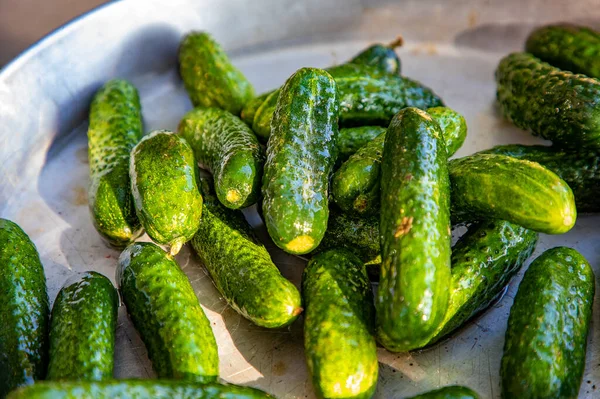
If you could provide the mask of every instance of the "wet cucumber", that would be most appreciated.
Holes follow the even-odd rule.
[[[587,149],[600,148],[600,80],[561,70],[541,61],[532,55],[524,53],[513,53],[503,58],[496,71],[497,95],[501,110],[505,117],[519,127],[552,141],[554,145],[565,148]]]
[[[580,73],[595,78],[600,78],[600,33],[587,27],[564,23],[562,24],[548,25],[535,29],[529,36],[526,42],[526,51],[556,67],[576,73]]]
[[[216,287],[230,305],[239,313],[261,327],[273,328],[285,326],[293,322],[302,311],[300,294],[294,285],[282,276],[266,249],[256,238],[251,227],[247,222],[241,212],[224,208],[211,191],[209,179],[203,178],[201,183],[204,205],[200,227],[191,242],[202,263],[208,271]]]
[[[170,251],[172,255],[178,253],[183,244],[192,238],[199,226],[202,207],[202,199],[197,186],[197,168],[192,148],[182,137],[167,131],[155,131],[142,139],[132,150],[130,169],[131,183],[136,212],[148,235],[157,243],[171,246]]]
[[[46,380],[75,380],[98,381],[112,379],[114,363],[113,359],[118,306],[119,302],[117,292],[110,280],[101,274],[92,271],[78,274],[69,279],[61,289],[53,305],[50,327],[50,358]]]
[[[400,74],[401,70],[401,61],[394,49],[402,45],[404,40],[399,36],[397,39],[386,45],[378,43],[370,46],[362,51],[347,62],[352,64],[373,66],[386,73],[391,74]]]
[[[321,398],[372,398],[376,387],[378,374],[378,365],[375,339],[373,335],[375,310],[373,304],[373,293],[364,266],[360,260],[351,253],[344,250],[334,249],[320,254],[311,259],[303,273],[302,290],[305,305],[304,342],[307,362],[317,396]]]
[[[575,223],[577,215],[572,191],[566,183],[554,173],[537,163],[496,154],[478,154],[453,160],[449,164],[452,197],[451,206],[452,220],[456,223],[475,220],[490,219],[506,220],[532,230],[549,234],[561,234],[570,230]]]
[[[207,32],[191,32],[184,37],[179,48],[179,70],[185,86],[192,103],[195,107],[215,107],[224,109],[235,115],[239,115],[242,109],[254,96],[254,89],[242,72],[233,65],[220,45]]]
[[[214,176],[216,194],[222,204],[229,208],[236,209],[246,207],[255,203],[259,199],[264,156],[263,151],[256,137],[249,127],[238,118],[227,111],[216,108],[196,108],[185,115],[179,124],[178,131],[181,136],[185,138],[194,151],[196,161],[205,166]]]
[[[258,96],[247,102],[241,112],[240,117],[248,126],[252,127],[255,115],[259,108],[268,97],[273,91],[269,91]]]
[[[264,101],[256,111],[252,125],[252,129],[260,140],[265,143],[267,142],[271,134],[271,121],[277,105],[281,89],[276,89],[267,96]]]
[[[188,279],[174,259],[155,244],[139,242],[128,246],[120,256],[116,276],[125,305],[132,321],[145,344],[154,369],[159,378],[183,379],[198,382],[210,382],[216,379],[219,371],[217,346],[213,332]]]
[[[46,373],[48,354],[48,329],[49,309],[44,270],[34,244],[18,225],[8,220],[0,218],[0,398],[5,397],[13,388],[31,384],[37,380],[43,379]]]
[[[435,107],[427,109],[427,112],[435,122],[437,122],[440,127],[444,137],[444,141],[449,158],[456,153],[462,146],[467,136],[467,126],[465,118],[457,112],[447,107]]]
[[[448,386],[432,391],[430,391],[407,399],[478,399],[479,395],[468,387],[458,386]]]
[[[593,270],[583,256],[573,249],[564,247],[556,247],[545,252],[533,261],[523,278],[511,309],[506,334],[501,368],[502,398],[574,398],[578,396],[581,380],[584,372],[588,331],[591,320],[595,280]]]
[[[449,210],[450,197],[446,150],[439,125],[426,113],[416,108],[406,108],[396,115],[387,130],[383,152],[381,174],[381,213],[380,226],[382,263],[379,287],[376,303],[377,309],[377,332],[379,342],[390,351],[405,351],[420,347],[430,340],[442,322],[449,303],[451,228]]]
[[[338,141],[337,148],[338,146],[338,158],[337,162],[340,163],[345,161],[360,149],[372,141],[377,137],[385,133],[386,128],[378,126],[363,126],[359,127],[343,128],[339,130]]]
[[[263,209],[266,227],[275,244],[287,252],[295,254],[305,254],[316,248],[325,233],[329,211],[328,206],[328,189],[329,179],[336,157],[336,143],[338,132],[338,100],[335,82],[327,72],[314,68],[301,68],[287,80],[280,93],[272,123],[273,129],[267,145],[267,158],[264,169],[263,182]]]
[[[168,380],[114,380],[102,382],[42,382],[29,387],[16,390],[7,399],[112,399],[116,398],[123,399],[234,399],[265,399],[273,397],[258,389],[233,385],[226,385],[214,383],[206,384],[196,384],[187,382]]]
[[[142,136],[142,121],[140,100],[136,88],[127,81],[115,79],[108,82],[95,94],[90,109],[88,135],[90,182],[88,193],[90,210],[94,226],[101,236],[110,244],[117,247],[124,247],[136,238],[141,232],[141,226],[136,214],[132,198],[129,171],[130,152]]]

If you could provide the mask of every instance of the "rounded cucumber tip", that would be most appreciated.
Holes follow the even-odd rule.
[[[309,252],[314,249],[315,242],[312,237],[307,235],[302,235],[304,236],[299,236],[291,240],[291,241],[284,245],[287,250],[292,253],[297,254],[304,254]]]

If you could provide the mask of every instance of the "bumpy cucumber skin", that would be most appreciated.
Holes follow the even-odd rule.
[[[147,399],[260,399],[274,398],[266,393],[257,389],[228,384],[224,385],[216,383],[204,384],[198,384],[187,382],[168,380],[114,380],[102,382],[43,382],[14,391],[9,395],[8,399],[112,399],[116,398]]]
[[[385,133],[386,128],[378,126],[363,126],[359,127],[343,128],[339,130],[338,141],[338,157],[337,162],[340,163],[345,161],[360,149],[372,141],[377,137]]]
[[[240,119],[244,122],[249,126],[252,127],[254,119],[256,113],[259,108],[267,98],[273,91],[269,91],[255,97],[251,100],[246,103],[240,114]]]
[[[545,252],[532,263],[523,278],[514,301],[509,317],[501,368],[502,388],[502,398],[577,398],[585,365],[586,348],[589,325],[591,321],[595,279],[592,269],[583,256],[573,249],[564,247],[556,247]]]
[[[256,137],[249,127],[238,118],[227,111],[216,108],[197,108],[185,114],[178,127],[179,134],[185,138],[194,151],[196,161],[205,166],[214,176],[216,193],[222,204],[231,209],[243,208],[253,204],[259,199],[264,156],[263,151]]]
[[[260,140],[266,143],[271,135],[271,123],[277,104],[281,90],[280,87],[269,94],[264,101],[256,111],[252,125],[252,129]]]
[[[424,393],[410,398],[408,399],[479,399],[479,395],[468,387],[460,386],[447,386],[442,388]]]
[[[378,44],[371,45],[367,48],[348,61],[348,63],[360,65],[368,65],[377,68],[383,72],[390,74],[400,74],[401,70],[401,63],[400,59],[394,50],[395,42],[393,46]]]
[[[244,105],[254,98],[254,90],[251,84],[238,68],[232,65],[227,55],[219,44],[207,32],[191,32],[183,38],[179,48],[179,67],[181,76],[192,103],[196,107],[215,107],[227,110],[235,115],[239,115]]]
[[[171,246],[171,255],[176,254],[184,243],[190,240],[198,229],[202,208],[202,198],[197,186],[197,176],[198,172],[192,148],[182,137],[167,131],[155,131],[142,139],[132,150],[130,169],[131,183],[135,206],[138,216],[148,234],[155,242]]]
[[[115,79],[108,82],[95,94],[90,109],[88,136],[88,143],[90,174],[90,184],[88,192],[90,210],[94,226],[101,236],[111,245],[123,248],[141,234],[141,226],[136,214],[132,198],[129,171],[130,152],[140,139],[143,132],[140,100],[136,88],[127,81]]]
[[[382,262],[379,289],[376,302],[377,310],[377,333],[379,342],[390,351],[405,351],[420,347],[429,341],[443,320],[449,303],[451,229],[449,212],[450,200],[447,155],[441,130],[428,114],[416,108],[406,108],[394,117],[387,131],[382,159],[381,190],[382,203],[380,225]]]
[[[323,398],[371,398],[376,388],[378,372],[378,365],[375,339],[373,335],[375,310],[373,304],[373,293],[367,276],[365,267],[357,257],[345,250],[335,249],[320,254],[311,259],[304,271],[302,281],[302,291],[306,309],[304,329],[304,340],[307,362],[317,396]]]
[[[202,222],[199,229],[191,242],[202,263],[208,271],[216,287],[234,310],[261,327],[272,328],[282,327],[291,324],[302,311],[300,294],[294,285],[282,276],[266,249],[256,238],[252,229],[240,212],[224,208],[210,190],[211,181],[202,177],[201,186],[204,199]]]
[[[118,303],[118,294],[110,280],[101,274],[91,271],[76,275],[67,281],[60,291],[53,305],[50,327],[50,358],[46,380],[74,380],[97,381],[112,379],[114,363],[113,357],[114,351]]]
[[[600,78],[600,33],[586,27],[563,23],[563,24],[548,25],[538,28],[531,33],[527,39],[525,47],[526,51],[556,67],[576,73],[580,73],[595,78]]]
[[[600,202],[598,198],[600,194],[600,157],[596,151],[587,150],[580,150],[576,152],[565,151],[551,147],[541,146],[528,146],[515,144],[497,146],[491,149],[479,152],[481,153],[505,155],[538,163],[555,173],[569,185],[573,192],[575,199],[576,208],[578,212],[600,212]]]
[[[0,218],[0,394],[0,398],[5,397],[14,388],[30,384],[45,377],[48,357],[48,337],[49,309],[44,270],[34,244],[18,225],[8,220]]]
[[[551,66],[526,53],[513,53],[503,58],[496,71],[497,95],[501,110],[505,117],[519,127],[552,141],[554,145],[565,148],[596,148],[600,148],[600,81],[583,75],[576,75]]]
[[[183,273],[174,259],[159,247],[151,243],[134,243],[127,247],[120,256],[116,276],[125,305],[133,323],[146,345],[149,357],[159,378],[183,379],[198,382],[211,382],[217,378],[219,370],[219,361],[216,341],[209,322],[202,309],[187,276]]]
[[[568,185],[554,173],[535,162],[494,154],[477,154],[453,160],[449,162],[452,197],[451,210],[453,222],[458,222],[488,219],[506,220],[533,230],[549,234],[561,234],[570,230],[575,223],[577,215],[573,194]]]
[[[266,227],[275,244],[287,252],[295,254],[305,254],[317,247],[326,230],[329,212],[328,205],[328,189],[329,179],[336,157],[336,144],[338,132],[338,100],[335,82],[327,72],[314,68],[302,68],[290,77],[281,91],[272,123],[272,133],[267,146],[267,158],[264,169],[263,182],[263,209]]]

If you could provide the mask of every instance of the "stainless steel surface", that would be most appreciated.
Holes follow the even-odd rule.
[[[175,70],[177,44],[182,34],[190,29],[206,29],[225,45],[238,65],[261,91],[280,85],[296,68],[303,66],[324,66],[340,62],[373,41],[389,41],[401,32],[407,43],[400,51],[405,74],[423,81],[441,95],[449,105],[465,115],[469,125],[469,136],[458,157],[500,143],[538,141],[502,120],[495,109],[493,72],[500,57],[511,50],[520,50],[525,36],[534,24],[559,20],[582,21],[598,26],[600,11],[593,0],[575,2],[521,1],[419,1],[273,0],[248,2],[243,0],[181,0],[177,1],[127,1],[110,4],[52,34],[0,72],[0,215],[18,222],[36,243],[46,269],[51,300],[67,277],[76,271],[95,270],[113,278],[118,252],[105,247],[91,224],[87,206],[88,172],[86,142],[86,113],[91,95],[105,80],[117,76],[129,78],[140,88],[146,129],[175,128],[179,118],[191,107]],[[224,380],[263,388],[281,398],[313,398],[304,361],[301,320],[288,330],[270,331],[253,326],[227,306],[187,247],[178,257],[213,325],[221,357],[221,376]],[[507,317],[520,276],[499,303],[452,338],[423,353],[391,354],[380,348],[380,377],[377,398],[400,398],[445,385],[464,384],[477,390],[485,398],[499,398],[499,368]],[[115,377],[153,377],[143,344],[121,308],[117,338]],[[543,236],[534,256],[555,245],[570,245],[584,253],[600,277],[600,217],[581,215],[574,230],[563,236]],[[600,397],[600,353],[599,302],[597,298],[585,373],[580,398]],[[273,249],[274,258],[288,277],[298,284],[303,262]],[[251,211],[246,214],[256,222],[256,214]]]

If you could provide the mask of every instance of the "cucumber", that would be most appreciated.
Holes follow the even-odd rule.
[[[0,398],[5,397],[13,388],[30,384],[45,377],[48,357],[48,329],[49,309],[44,270],[34,244],[18,225],[8,220],[0,218]]]
[[[155,131],[143,138],[132,150],[130,169],[131,183],[136,212],[146,231],[154,242],[171,246],[170,252],[173,256],[178,253],[184,243],[190,240],[197,230],[200,222],[202,206],[202,199],[197,186],[197,168],[192,149],[185,139],[168,131]]]
[[[501,110],[505,117],[517,126],[545,139],[550,140],[558,147],[576,149],[600,149],[600,80],[561,70],[541,61],[532,55],[524,53],[513,53],[503,58],[496,71],[497,95]]]
[[[451,228],[449,211],[450,201],[447,155],[440,126],[425,112],[415,108],[406,108],[396,115],[387,130],[383,152],[381,174],[381,212],[380,226],[382,263],[379,287],[376,303],[377,309],[377,330],[379,342],[390,351],[405,351],[420,347],[429,341],[442,322],[449,304]]]
[[[91,271],[72,276],[61,289],[53,305],[50,327],[50,358],[46,380],[74,380],[97,381],[112,379],[114,362],[113,358],[115,342],[115,332],[117,320],[117,311],[119,303],[117,291],[109,279],[98,273]]]
[[[597,199],[600,194],[600,158],[595,151],[580,150],[576,152],[572,152],[544,146],[529,146],[514,144],[516,145],[502,145],[480,152],[481,153],[507,155],[515,158],[529,160],[540,164],[555,173],[569,185],[573,191],[577,212],[600,212],[600,203]]]
[[[273,398],[265,392],[253,388],[238,386],[230,384],[226,385],[214,383],[208,384],[198,384],[187,382],[167,380],[114,380],[102,382],[44,382],[25,388],[17,390],[10,394],[8,399],[112,399],[116,398],[123,399],[234,399],[254,399]]]
[[[386,45],[378,43],[370,46],[362,51],[347,62],[352,64],[373,66],[386,73],[391,74],[400,74],[401,70],[401,61],[394,49],[401,46],[403,44],[403,40],[400,35],[397,39]]]
[[[379,210],[380,188],[380,165],[385,138],[385,134],[381,134],[361,148],[345,162],[333,175],[331,190],[334,201],[344,212],[362,214],[373,214]],[[427,112],[432,111],[429,116],[440,125],[447,148],[448,156],[453,155],[460,147],[465,139],[467,129],[465,119],[458,113],[446,107],[430,108]]]
[[[526,51],[556,67],[576,73],[580,73],[595,78],[600,78],[600,33],[587,27],[563,23],[543,26],[534,30],[527,39],[525,47]]]
[[[305,254],[317,247],[323,236],[327,227],[328,213],[328,187],[329,179],[336,157],[336,143],[338,132],[338,100],[335,82],[327,72],[314,68],[301,68],[287,80],[280,93],[272,123],[273,129],[267,145],[267,159],[264,167],[263,184],[263,209],[266,227],[275,244],[287,252],[294,254]]]
[[[373,304],[373,293],[363,264],[356,256],[344,250],[334,249],[320,254],[311,259],[303,273],[302,282],[302,292],[306,309],[304,325],[304,341],[307,363],[317,396],[321,398],[372,398],[376,387],[378,374],[378,367],[376,341],[373,335],[375,310]]]
[[[194,249],[221,294],[232,307],[243,316],[261,327],[274,328],[291,324],[302,311],[300,294],[294,285],[283,277],[272,261],[266,249],[258,240],[241,212],[224,208],[211,191],[211,182],[203,177],[201,183],[204,205],[200,227],[191,242]]]
[[[271,121],[277,105],[281,89],[279,88],[270,93],[265,99],[263,103],[256,110],[252,125],[252,129],[260,140],[265,143],[267,142],[271,133]]]
[[[248,126],[252,127],[253,121],[254,121],[254,117],[256,113],[259,108],[267,98],[274,90],[267,92],[255,97],[251,100],[247,102],[241,112],[240,117]]]
[[[584,257],[572,248],[558,247],[548,250],[532,262],[519,286],[509,317],[501,366],[502,398],[577,398],[585,366],[586,348],[589,325],[591,321],[595,279],[592,269]]]
[[[442,388],[414,396],[408,399],[478,399],[479,395],[468,387],[460,386],[447,386]]]
[[[141,234],[142,230],[134,208],[129,175],[130,152],[142,136],[142,121],[140,100],[136,88],[127,81],[116,79],[108,82],[96,93],[90,107],[88,138],[90,181],[88,193],[90,211],[95,228],[104,240],[115,247],[124,247]]]
[[[116,276],[125,305],[132,321],[145,344],[154,369],[159,378],[183,379],[198,382],[212,382],[218,377],[219,365],[217,346],[213,332],[188,279],[174,259],[154,243],[133,243],[125,249],[120,256]]]
[[[227,111],[216,108],[196,108],[185,115],[179,124],[178,131],[181,136],[185,138],[194,151],[196,161],[205,166],[214,175],[216,194],[222,204],[229,208],[236,209],[246,207],[255,203],[260,195],[260,188],[264,158],[263,151],[256,137],[249,127],[238,118]]]
[[[577,215],[573,194],[568,185],[554,173],[537,163],[496,154],[478,154],[453,160],[449,164],[452,195],[451,210],[453,222],[457,223],[467,221],[486,219],[495,219],[506,220],[532,230],[549,234],[561,234],[570,230],[575,223]]]
[[[385,133],[386,129],[379,126],[363,126],[359,127],[343,128],[339,130],[338,141],[338,158],[337,162],[340,163],[345,161],[360,149],[372,141],[377,137]]]
[[[192,103],[195,107],[215,107],[224,109],[235,115],[239,115],[242,109],[254,96],[254,90],[251,84],[238,68],[234,66],[221,46],[207,32],[191,32],[184,37],[179,48],[179,70],[185,86]]]

